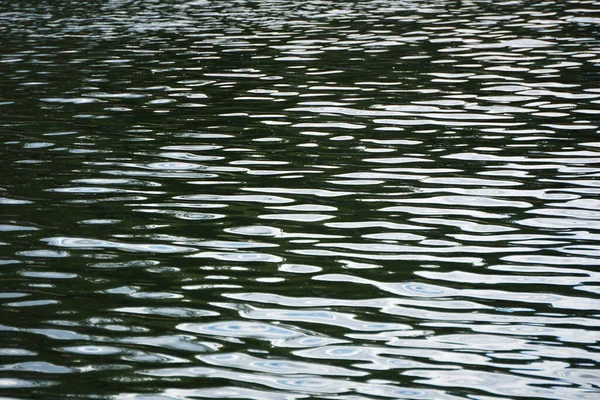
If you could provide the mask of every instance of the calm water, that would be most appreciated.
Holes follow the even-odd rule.
[[[202,398],[261,399],[600,399],[600,118],[600,1],[259,1],[17,0],[0,4],[0,396],[4,399],[92,399],[157,400]]]

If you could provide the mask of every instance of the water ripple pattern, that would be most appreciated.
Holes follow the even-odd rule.
[[[166,400],[195,398],[280,400],[301,399],[598,399],[600,395],[600,3],[596,0],[549,1],[453,0],[296,1],[130,0],[37,1],[23,0],[0,3],[0,275],[0,397],[10,399],[69,399]]]

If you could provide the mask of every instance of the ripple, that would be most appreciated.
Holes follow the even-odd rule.
[[[362,376],[366,375],[364,372],[354,371],[348,369],[312,363],[272,359],[264,359],[255,357],[241,353],[231,353],[227,354],[218,354],[202,356],[198,356],[198,359],[208,364],[224,367],[234,367],[261,373],[269,373],[281,375],[300,374],[306,374],[324,376],[330,375],[353,376]]]
[[[38,228],[25,226],[14,225],[4,224],[0,224],[0,232],[24,231],[34,231],[38,230]]]
[[[264,253],[252,252],[238,252],[234,253],[222,252],[201,252],[187,256],[194,258],[208,258],[212,259],[225,261],[244,262],[257,262],[278,263],[283,261],[283,258],[273,255]]]
[[[290,213],[281,213],[279,214],[266,214],[258,216],[259,219],[276,220],[292,221],[303,222],[318,222],[335,218],[331,215],[311,213],[296,214]]]
[[[251,202],[271,204],[285,203],[289,203],[295,201],[288,198],[276,196],[243,195],[220,196],[218,195],[186,195],[182,196],[177,196],[173,199],[182,200],[219,201],[226,202]]]
[[[309,347],[320,346],[340,342],[340,340],[336,340],[325,337],[316,336],[287,328],[280,325],[243,321],[222,321],[222,322],[202,324],[194,323],[186,323],[177,325],[177,329],[194,333],[220,337],[223,339],[232,338],[238,338],[255,339],[268,341],[273,345],[279,347]]]
[[[24,388],[39,387],[50,386],[55,383],[48,381],[40,381],[30,380],[11,378],[0,378],[0,387],[5,389],[18,388]]]
[[[75,346],[73,347],[65,347],[61,349],[62,351],[72,353],[86,355],[95,355],[102,356],[116,354],[123,352],[123,350],[116,347],[108,346]]]
[[[225,229],[225,231],[230,233],[243,235],[246,236],[281,236],[283,232],[279,229],[274,227],[255,225],[257,226],[244,226],[229,228]]]
[[[126,251],[158,253],[185,253],[194,251],[194,248],[161,244],[136,244],[84,238],[60,237],[43,238],[42,240],[53,246],[62,247],[73,249],[118,249]]]
[[[176,318],[180,318],[184,317],[193,318],[220,315],[213,311],[192,309],[188,308],[148,307],[123,307],[114,309],[113,311],[118,312],[135,314],[146,315],[151,315],[166,316]]]

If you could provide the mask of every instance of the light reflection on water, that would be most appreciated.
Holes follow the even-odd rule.
[[[134,1],[34,2],[26,0],[0,5],[0,103],[2,151],[0,174],[0,266],[5,285],[0,293],[0,391],[9,398],[93,398],[145,400],[199,398],[302,399],[493,399],[504,398],[595,399],[600,394],[599,343],[600,168],[599,3],[595,1],[546,2],[506,1],[399,1],[344,2],[320,1]]]

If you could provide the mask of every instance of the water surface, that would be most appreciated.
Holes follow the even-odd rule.
[[[157,400],[197,398],[268,399],[597,399],[600,394],[599,351],[600,267],[600,17],[598,1],[248,1],[19,1],[0,4],[0,279],[0,395],[12,399],[118,399]]]

